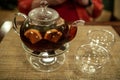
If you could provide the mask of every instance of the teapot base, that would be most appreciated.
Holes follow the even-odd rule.
[[[45,72],[49,72],[54,71],[58,69],[64,64],[65,60],[65,53],[68,52],[69,44],[69,43],[64,44],[62,47],[54,51],[50,52],[50,53],[46,51],[47,52],[36,52],[36,55],[35,52],[26,47],[22,42],[22,45],[25,51],[27,59],[33,68],[38,71]]]
[[[42,58],[36,57],[32,55],[28,54],[26,54],[26,56],[29,62],[34,69],[38,71],[45,72],[50,72],[54,71],[58,69],[64,64],[65,60],[65,54],[60,55],[56,57],[46,58]]]

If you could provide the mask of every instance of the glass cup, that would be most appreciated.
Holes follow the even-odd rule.
[[[101,68],[108,62],[109,62],[110,55],[109,54],[107,50],[103,47],[98,45],[92,44],[84,44],[82,45],[78,48],[77,53],[75,56],[75,59],[76,65],[78,69],[79,70],[84,73],[86,73],[91,74],[96,72]]]
[[[89,30],[87,34],[88,40],[89,38],[89,43],[98,45],[102,46],[108,50],[109,52],[111,50],[112,46],[113,46],[115,41],[115,37],[113,33],[107,30]]]

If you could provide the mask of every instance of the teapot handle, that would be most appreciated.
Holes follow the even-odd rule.
[[[18,12],[20,13],[16,13],[14,19],[14,24],[13,28],[18,35],[21,33],[19,32],[20,30],[18,26],[17,25],[17,17],[20,16],[24,18],[26,21],[27,17],[25,14]]]

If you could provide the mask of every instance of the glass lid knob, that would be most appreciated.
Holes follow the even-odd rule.
[[[43,20],[50,20],[52,17],[52,12],[48,10],[47,11],[48,2],[45,0],[41,0],[40,3],[41,12],[40,13],[38,17]]]
[[[34,23],[42,25],[47,25],[51,24],[57,20],[58,18],[59,20],[59,15],[57,11],[53,9],[48,7],[48,3],[47,0],[41,0],[40,3],[40,7],[34,9],[30,11],[28,15],[29,17]]]

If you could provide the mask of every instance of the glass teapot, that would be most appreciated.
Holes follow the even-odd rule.
[[[26,14],[21,13],[17,13],[15,17],[14,18],[14,30],[19,34],[22,41],[25,46],[31,50],[37,52],[51,51],[55,50],[59,48],[66,43],[70,41],[75,37],[77,30],[77,26],[79,25],[83,25],[84,23],[84,21],[82,20],[78,20],[74,22],[70,25],[67,24],[65,20],[61,18],[57,12],[53,9],[46,7],[48,6],[48,2],[45,0],[41,0],[40,5],[40,7],[38,8],[36,8],[32,10],[28,13],[28,16],[24,15]],[[24,17],[24,20],[20,28],[20,30],[18,30],[17,21],[17,16],[21,16]]]

